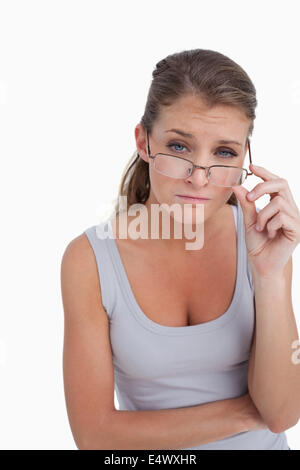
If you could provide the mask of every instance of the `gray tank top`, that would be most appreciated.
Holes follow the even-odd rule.
[[[115,388],[120,410],[154,410],[187,407],[240,396],[248,392],[248,363],[254,326],[255,314],[254,293],[251,272],[248,261],[244,235],[243,213],[239,201],[237,206],[231,206],[234,212],[237,234],[237,274],[234,294],[229,309],[216,319],[196,325],[180,327],[163,326],[153,321],[143,313],[133,294],[112,230],[112,226],[109,218],[85,230],[96,258],[102,294],[102,304],[108,316],[110,328],[110,338],[113,356]],[[243,432],[219,440],[183,450],[220,450],[224,449],[233,450],[289,450],[285,432],[274,433],[267,429]],[[103,238],[103,232],[109,234],[109,238]]]

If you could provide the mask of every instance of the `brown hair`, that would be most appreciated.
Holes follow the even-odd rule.
[[[150,135],[155,121],[159,114],[160,107],[170,105],[178,98],[186,94],[193,94],[202,98],[209,107],[219,104],[227,104],[242,109],[251,121],[249,127],[247,138],[252,135],[254,125],[255,111],[257,104],[255,87],[246,72],[235,61],[216,51],[203,49],[193,49],[172,54],[161,60],[156,64],[156,68],[152,73],[152,80],[148,94],[145,110],[140,122]],[[150,192],[149,164],[140,158],[136,150],[124,170],[119,187],[118,198],[114,210],[117,215],[120,211],[119,196],[127,196],[127,210],[133,204],[147,202]],[[227,203],[237,205],[236,195],[232,193]]]

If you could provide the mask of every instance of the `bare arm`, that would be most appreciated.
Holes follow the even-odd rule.
[[[248,379],[248,388],[252,398],[264,419],[270,427],[272,422],[276,432],[281,432],[297,424],[300,414],[299,398],[300,388],[300,370],[292,360],[292,350],[291,346],[295,340],[299,340],[296,322],[292,304],[292,257],[290,257],[281,276],[271,279],[264,279],[252,273],[255,292],[256,321],[257,325],[250,357]]]
[[[107,415],[101,429],[92,439],[83,444],[83,449],[179,449],[192,447],[218,440],[254,428],[254,420],[255,410],[253,410],[249,399],[244,396],[242,397],[212,402],[191,407],[148,411],[125,411],[115,410]],[[253,412],[253,422],[251,414]]]

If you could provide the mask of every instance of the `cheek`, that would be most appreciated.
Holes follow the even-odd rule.
[[[176,192],[176,188],[178,185],[178,180],[169,178],[154,171],[150,169],[149,176],[151,189],[156,198],[161,202],[171,201],[174,196]]]
[[[224,198],[229,197],[232,192],[232,188],[228,187],[214,186],[212,184],[212,192],[215,196],[217,198]]]

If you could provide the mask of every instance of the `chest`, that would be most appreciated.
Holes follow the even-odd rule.
[[[227,227],[220,236],[219,241],[206,251],[204,255],[182,259],[167,259],[154,249],[148,250],[143,244],[138,246],[127,240],[116,239],[117,247],[129,281],[132,292],[139,306],[145,315],[154,322],[166,326],[178,327],[195,325],[213,320],[225,313],[230,305],[234,294],[237,271],[237,243],[235,223],[232,214],[232,219]]]

